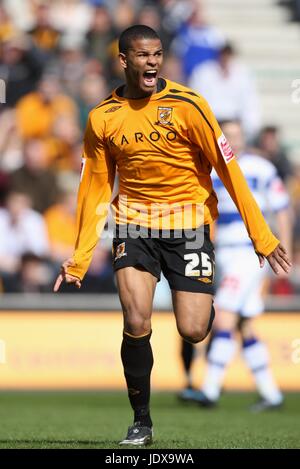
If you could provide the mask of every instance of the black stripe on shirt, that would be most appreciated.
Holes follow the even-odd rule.
[[[203,112],[200,108],[195,102],[188,98],[183,96],[179,96],[171,94],[167,94],[157,100],[160,100],[170,98],[190,103],[191,104],[198,110],[206,122],[213,132],[215,131],[207,118]]]

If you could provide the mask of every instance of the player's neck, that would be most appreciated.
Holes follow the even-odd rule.
[[[127,83],[124,88],[123,93],[123,97],[129,99],[143,99],[150,98],[153,94],[157,93],[157,85],[151,93],[147,93],[143,90],[138,88],[135,85],[134,87]]]

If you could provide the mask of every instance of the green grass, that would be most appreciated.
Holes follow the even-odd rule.
[[[123,393],[113,392],[0,392],[0,448],[119,448],[117,442],[124,437],[132,418],[125,391]],[[252,414],[246,409],[254,400],[254,395],[246,394],[227,394],[223,396],[217,409],[209,410],[202,409],[197,406],[179,404],[173,393],[154,393],[152,399],[152,415],[154,422],[155,442],[150,449],[217,448],[300,448],[300,397],[296,394],[286,395],[285,407],[279,411],[271,411],[260,414]]]

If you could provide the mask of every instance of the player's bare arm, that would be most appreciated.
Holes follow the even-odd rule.
[[[65,282],[68,284],[72,284],[73,282],[77,288],[81,288],[81,280],[77,277],[68,273],[67,269],[75,264],[72,258],[68,258],[62,265],[60,274],[58,275],[54,285],[53,291],[56,292],[59,290],[62,283]]]
[[[278,244],[276,248],[272,251],[272,253],[267,256],[266,257],[267,260],[275,274],[279,276],[280,272],[279,266],[284,272],[289,273],[292,264],[288,257],[286,249],[280,244]],[[260,264],[260,268],[264,266],[265,260],[264,256],[258,253],[259,260]]]

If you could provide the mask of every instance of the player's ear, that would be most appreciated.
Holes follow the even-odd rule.
[[[119,57],[120,63],[122,67],[122,68],[126,69],[127,67],[127,59],[125,54],[123,53],[119,53]]]

